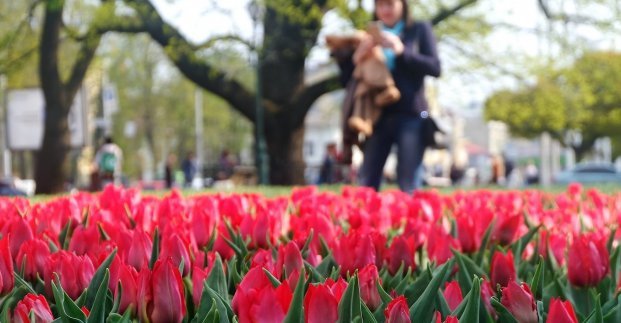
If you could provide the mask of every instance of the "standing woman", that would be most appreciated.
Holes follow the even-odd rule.
[[[413,22],[410,17],[407,0],[375,0],[374,19],[379,21],[382,31],[380,44],[386,58],[386,63],[401,94],[400,100],[393,104],[382,109],[381,115],[374,127],[373,134],[364,143],[364,159],[359,174],[359,181],[361,185],[379,189],[381,182],[385,163],[393,145],[397,144],[397,182],[402,191],[410,193],[419,188],[422,181],[420,177],[422,172],[418,171],[421,165],[425,148],[421,139],[421,129],[423,118],[428,117],[428,104],[425,98],[425,89],[424,80],[426,76],[440,77],[441,68],[436,47],[436,42],[430,22]],[[343,60],[339,62],[342,72],[342,82],[347,84],[353,70],[353,61]],[[365,51],[370,51],[376,44],[370,41],[363,41],[356,50],[364,56]]]

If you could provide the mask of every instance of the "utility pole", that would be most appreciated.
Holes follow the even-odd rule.
[[[203,184],[203,174],[202,170],[204,162],[204,145],[203,118],[203,94],[201,88],[197,87],[195,90],[195,125],[196,147],[196,172],[194,177],[200,179],[201,187]]]
[[[2,98],[0,102],[0,150],[2,154],[1,163],[2,161],[2,172],[3,178],[8,178],[12,176],[11,153],[8,147],[7,127],[7,123],[6,119],[7,117],[8,103],[8,88],[6,75],[0,73],[0,94]]]

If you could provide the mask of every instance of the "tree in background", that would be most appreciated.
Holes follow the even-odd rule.
[[[607,52],[594,52],[585,54],[568,67],[548,73],[546,77],[540,77],[536,84],[515,90],[506,90],[498,91],[488,99],[485,105],[485,119],[505,122],[513,135],[525,138],[534,138],[546,131],[562,143],[567,130],[579,130],[582,136],[581,144],[573,147],[578,161],[591,149],[597,139],[606,136],[611,137],[615,149],[613,153],[615,157],[621,155],[621,138],[618,130],[621,126],[621,59],[621,53]]]
[[[35,176],[39,192],[49,193],[62,191],[65,174],[63,167],[69,147],[66,117],[70,106],[101,41],[103,35],[110,31],[128,33],[146,33],[163,48],[166,55],[187,79],[223,99],[253,124],[256,120],[254,101],[254,90],[238,79],[231,76],[218,65],[205,59],[204,52],[214,44],[232,40],[248,43],[237,35],[225,35],[208,40],[203,45],[189,42],[175,27],[164,21],[150,0],[128,0],[72,1],[69,6],[64,0],[32,0],[33,7],[40,3],[43,7],[43,23],[38,25],[41,35],[39,44],[40,78],[46,101],[45,138],[40,153]],[[338,86],[335,77],[312,84],[304,84],[304,65],[311,48],[315,45],[326,13],[336,9],[352,20],[359,27],[368,15],[361,9],[361,0],[351,9],[347,0],[266,0],[261,2],[265,9],[263,23],[264,39],[259,47],[261,60],[261,82],[264,86],[262,106],[266,112],[265,130],[270,158],[271,184],[301,183],[303,179],[302,143],[303,139],[303,120],[315,99]],[[460,0],[446,1],[428,0],[416,2],[417,17],[431,19],[441,38],[441,42],[453,46],[457,53],[477,58],[480,66],[490,65],[507,74],[513,73],[501,64],[485,57],[485,47],[468,48],[458,41],[489,30],[490,24],[485,21],[493,10],[470,15],[480,2],[492,5],[495,1]],[[585,23],[583,17],[558,13],[558,4],[565,2],[537,0],[543,12],[553,21]],[[592,14],[588,22],[598,26],[606,24],[606,18],[602,20]],[[596,5],[615,2],[611,0],[601,0]],[[65,60],[65,53],[76,53]],[[72,15],[73,11],[79,11],[80,15]]]

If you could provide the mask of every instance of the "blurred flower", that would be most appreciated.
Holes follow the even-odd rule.
[[[513,254],[511,250],[505,254],[499,251],[495,251],[493,255],[491,264],[490,273],[490,277],[492,285],[492,288],[496,289],[498,284],[502,287],[506,287],[509,282],[516,280],[516,272]]]
[[[516,319],[520,323],[538,323],[538,315],[537,308],[534,297],[527,284],[523,283],[519,285],[514,281],[510,281],[507,286],[502,289],[502,295],[501,302]]]
[[[404,296],[400,296],[395,298],[389,303],[384,311],[384,314],[386,319],[386,323],[411,323],[409,312],[409,307],[406,299]]]
[[[579,322],[576,316],[574,309],[572,305],[569,301],[562,301],[558,298],[551,298],[550,305],[546,322],[553,323],[577,323]]]

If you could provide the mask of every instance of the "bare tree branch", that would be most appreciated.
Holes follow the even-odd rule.
[[[302,124],[306,115],[316,100],[321,96],[342,87],[338,75],[334,75],[323,80],[307,86],[297,95],[295,97],[293,101],[293,106],[295,110],[292,120],[293,127],[296,127]]]
[[[214,46],[217,43],[221,41],[227,41],[236,42],[241,44],[245,46],[252,51],[256,50],[255,46],[249,41],[243,38],[238,35],[231,34],[229,35],[221,35],[213,37],[200,44],[192,47],[196,50],[207,49]]]
[[[441,10],[434,16],[431,20],[432,25],[434,26],[447,19],[453,16],[463,9],[476,3],[478,0],[462,0],[451,8],[445,8]]]
[[[560,13],[556,13],[551,10],[547,0],[538,0],[538,5],[541,11],[548,20],[553,21],[560,21],[564,23],[572,23],[590,25],[607,28],[615,27],[615,20],[608,21],[604,20],[599,20],[594,17],[576,14],[570,15],[564,12]]]
[[[175,27],[164,21],[155,7],[147,0],[124,0],[128,5],[133,8],[144,24],[145,30],[163,49],[169,58],[186,77],[198,85],[224,99],[251,121],[255,121],[254,100],[254,95],[239,82],[229,77],[225,73],[206,62],[195,54],[196,46],[190,43]]]
[[[480,54],[474,51],[469,50],[455,42],[445,38],[443,43],[453,48],[459,52],[477,61],[481,62],[498,70],[503,74],[511,76],[515,78],[519,81],[526,84],[527,82],[526,78],[522,75],[503,66],[497,62],[493,60],[486,59]]]

